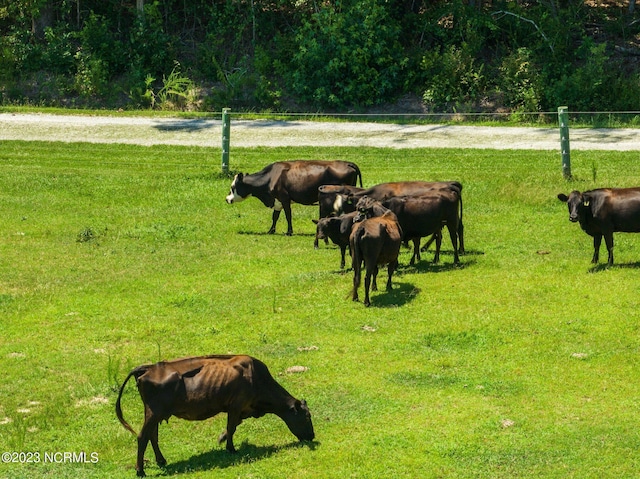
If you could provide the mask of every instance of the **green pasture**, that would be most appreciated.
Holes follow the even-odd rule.
[[[199,423],[174,419],[160,426],[160,445],[169,463],[165,469],[156,467],[150,447],[146,472],[149,477],[214,478],[627,478],[640,476],[640,235],[616,234],[616,265],[591,266],[592,240],[568,219],[567,207],[555,198],[559,192],[603,186],[640,185],[638,152],[572,152],[574,182],[562,180],[559,151],[409,150],[347,148],[231,149],[231,169],[253,173],[268,163],[285,159],[343,159],[358,162],[366,185],[399,180],[460,180],[463,184],[466,253],[455,268],[447,234],[441,264],[431,265],[432,250],[417,266],[409,267],[410,251],[403,248],[392,292],[374,292],[370,309],[349,299],[353,274],[339,270],[339,250],[333,245],[312,249],[317,207],[294,206],[294,235],[288,238],[283,214],[276,235],[266,235],[272,213],[254,198],[232,206],[225,203],[231,179],[220,174],[219,149],[82,144],[1,142],[0,157],[0,452],[39,453],[39,464],[0,463],[0,478],[133,478],[137,440],[116,421],[114,406],[118,388],[131,367],[164,359],[216,353],[246,353],[263,360],[280,383],[294,396],[308,400],[316,432],[315,442],[301,445],[276,416],[245,420],[236,433],[237,455],[230,455],[216,441],[226,422],[225,414]],[[144,410],[132,381],[123,396],[124,417],[139,431]],[[45,453],[85,452],[87,463],[45,461]],[[303,372],[287,373],[293,365],[308,368]]]

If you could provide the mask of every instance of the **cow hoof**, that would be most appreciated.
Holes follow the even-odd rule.
[[[144,471],[145,470],[137,470],[136,474],[137,474],[138,477],[146,477],[146,475]]]

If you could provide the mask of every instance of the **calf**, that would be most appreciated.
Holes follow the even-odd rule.
[[[319,218],[322,219],[332,215],[337,216],[354,211],[354,206],[346,201],[348,197],[363,190],[363,188],[349,185],[323,185],[318,188]],[[314,242],[314,249],[318,248],[318,238],[317,233]],[[328,242],[325,237],[325,244]]]
[[[357,214],[356,211],[338,216],[331,216],[312,221],[317,224],[315,241],[322,240],[330,239],[336,245],[341,249],[341,259],[340,268],[343,269],[345,265],[345,255],[347,247],[349,247],[349,240],[352,228],[354,224],[354,218]]]
[[[135,435],[133,428],[124,420],[121,407],[121,398],[125,385],[131,377],[135,377],[140,395],[144,404],[145,414],[144,423],[138,437],[138,447],[136,467],[138,476],[144,477],[144,453],[150,440],[159,466],[167,463],[158,446],[158,425],[173,416],[189,420],[202,420],[212,417],[221,412],[228,412],[227,426],[219,438],[220,443],[226,440],[226,450],[234,453],[233,436],[238,425],[245,419],[251,417],[260,417],[268,413],[276,414],[285,422],[293,434],[301,441],[315,439],[310,413],[305,401],[297,400],[275,381],[264,363],[248,356],[219,355],[186,358],[140,366],[132,370],[122,384],[116,403],[116,415],[124,427]]]
[[[398,258],[402,237],[402,231],[395,214],[371,198],[364,197],[359,200],[356,209],[358,214],[354,218],[355,223],[350,236],[350,246],[352,257],[352,266],[354,273],[352,296],[353,301],[358,301],[358,290],[361,280],[361,268],[364,261],[365,273],[365,296],[364,305],[368,307],[370,303],[369,290],[371,285],[373,291],[377,291],[377,282],[378,266],[386,264],[388,272],[387,291],[392,289],[392,276],[398,264]]]
[[[291,202],[307,205],[315,204],[318,200],[318,188],[322,185],[328,184],[339,185],[344,184],[355,185],[358,177],[362,185],[362,179],[359,167],[352,162],[338,161],[298,161],[277,162],[268,165],[259,172],[252,174],[237,174],[231,185],[231,190],[225,201],[230,204],[242,201],[250,196],[255,196],[266,206],[273,209],[272,220],[272,226],[267,233],[272,234],[276,232],[276,224],[281,211],[284,210],[288,225],[287,235],[292,235]]]
[[[570,222],[578,222],[584,232],[593,237],[594,252],[591,263],[598,263],[601,243],[604,236],[608,254],[608,264],[612,265],[614,261],[613,249],[614,245],[613,238],[613,232],[640,232],[640,188],[604,188],[582,192],[572,191],[569,196],[561,193],[557,196],[560,201],[567,203]]]

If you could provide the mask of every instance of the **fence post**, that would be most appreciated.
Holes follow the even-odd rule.
[[[230,138],[230,108],[223,108],[222,113],[222,172],[226,174],[229,170],[229,160]]]
[[[562,166],[563,175],[565,179],[571,179],[572,177],[571,171],[570,154],[569,125],[568,110],[568,106],[558,107],[558,115],[560,131]]]

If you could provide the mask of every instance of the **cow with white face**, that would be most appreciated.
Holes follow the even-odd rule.
[[[232,182],[230,192],[225,201],[230,204],[242,201],[250,196],[256,197],[266,206],[273,209],[272,220],[272,226],[267,233],[272,234],[276,232],[276,224],[282,210],[284,210],[288,225],[287,235],[292,235],[291,202],[307,205],[317,204],[318,200],[318,188],[322,185],[338,185],[342,184],[355,185],[358,178],[362,186],[362,179],[359,167],[352,162],[338,161],[308,161],[297,160],[272,163],[259,172],[252,174],[237,174]]]

